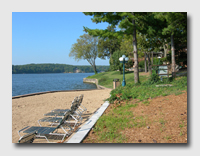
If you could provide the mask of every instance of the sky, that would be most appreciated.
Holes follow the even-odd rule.
[[[33,63],[54,63],[76,65],[91,65],[85,60],[76,61],[71,57],[69,57],[70,50],[72,45],[76,42],[79,37],[85,33],[83,30],[83,26],[94,29],[106,29],[109,23],[102,23],[96,24],[91,21],[92,16],[87,16],[80,12],[12,12],[12,65],[21,65]],[[109,59],[104,60],[97,58],[96,61],[96,65],[109,65]]]

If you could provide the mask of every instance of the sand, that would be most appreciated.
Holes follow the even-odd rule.
[[[91,116],[104,102],[105,99],[109,98],[111,89],[100,89],[100,90],[78,91],[62,92],[58,92],[43,94],[31,96],[23,97],[15,99],[12,99],[12,141],[13,143],[17,143],[19,139],[18,131],[23,128],[27,126],[39,126],[38,121],[40,119],[44,117],[44,114],[49,112],[54,109],[66,109],[70,108],[71,104],[71,103],[75,97],[81,95],[79,94],[83,94],[84,96],[82,104],[84,106],[87,108],[87,115]]]

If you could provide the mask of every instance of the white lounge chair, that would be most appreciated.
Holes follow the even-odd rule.
[[[18,131],[18,133],[21,139],[22,135],[21,137],[20,133],[25,133],[29,134],[35,132],[36,132],[36,133],[35,137],[38,138],[44,138],[49,142],[50,142],[48,138],[48,136],[64,136],[62,137],[62,141],[64,140],[66,136],[71,134],[72,130],[71,126],[68,124],[64,122],[70,117],[70,111],[68,112],[66,112],[64,116],[57,126],[58,127],[45,127],[31,126],[33,127],[28,126]],[[58,130],[62,130],[63,133],[57,133]]]
[[[75,126],[80,125],[82,123],[82,119],[81,114],[77,113],[78,103],[79,105],[79,99],[77,96],[73,101],[71,107],[71,109],[62,109],[64,110],[58,109],[54,110],[48,113],[44,114],[44,115],[49,117],[45,117],[39,120],[38,121],[39,125],[42,126],[41,123],[42,122],[49,122],[51,126],[56,125],[58,124],[61,119],[62,116],[67,112],[71,113],[70,114],[70,117],[65,122],[67,123],[74,124],[73,128],[75,128]]]
[[[32,143],[34,140],[36,136],[37,132],[35,131],[30,133],[29,133],[21,137],[20,138],[18,142],[19,143]]]

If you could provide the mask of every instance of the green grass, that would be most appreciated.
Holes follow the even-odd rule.
[[[112,111],[100,117],[94,128],[94,131],[99,138],[100,139],[96,140],[97,142],[103,140],[107,142],[118,142],[120,143],[126,141],[126,136],[122,135],[120,132],[126,128],[139,127],[147,126],[146,125],[146,117],[141,116],[137,117],[134,118],[134,115],[132,111],[130,111],[130,108],[135,107],[138,105],[136,104],[131,104],[127,103],[127,104],[123,106],[119,106]]]
[[[118,71],[113,71],[109,72],[106,72],[97,74],[90,76],[86,77],[88,78],[92,78],[90,79],[94,78],[99,80],[98,81],[99,85],[104,86],[108,88],[113,88],[113,79],[118,79],[120,80],[120,84],[123,80],[123,74],[119,74],[121,73]],[[128,84],[132,83],[134,80],[134,73],[132,72],[125,72],[125,77],[127,85]],[[143,82],[149,78],[146,76],[140,76],[140,81]]]
[[[164,138],[168,140],[171,139],[171,136],[165,136]]]
[[[150,102],[146,100],[142,102],[145,106],[148,106]]]
[[[182,120],[182,124],[179,125],[179,128],[183,128],[184,126],[184,122]]]
[[[180,130],[180,134],[178,135],[182,136],[183,134],[183,130],[182,130],[185,125],[183,121],[182,120],[182,124],[179,125]]]
[[[156,87],[156,85],[157,83],[153,84],[149,84],[148,81],[144,81],[143,83],[139,84],[134,84],[134,82],[128,84],[124,87],[120,86],[115,89],[111,91],[111,97],[109,98],[109,102],[112,103],[117,99],[117,100],[121,100],[138,99],[141,101],[145,101],[143,103],[148,105],[147,99],[152,98],[160,96],[166,96],[172,94],[178,95],[183,93],[182,92],[182,91],[187,90],[187,77],[184,76],[170,82],[173,86],[171,87],[167,86],[163,87]],[[116,96],[120,94],[121,95],[120,98]],[[161,82],[157,82],[159,83]]]

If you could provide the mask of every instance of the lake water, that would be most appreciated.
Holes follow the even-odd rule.
[[[83,78],[85,78],[89,76],[94,75],[94,73],[55,73],[51,74],[12,74],[12,96],[16,96],[21,95],[33,93],[48,91],[68,90],[85,89],[95,89],[97,88],[95,84],[83,83]]]

